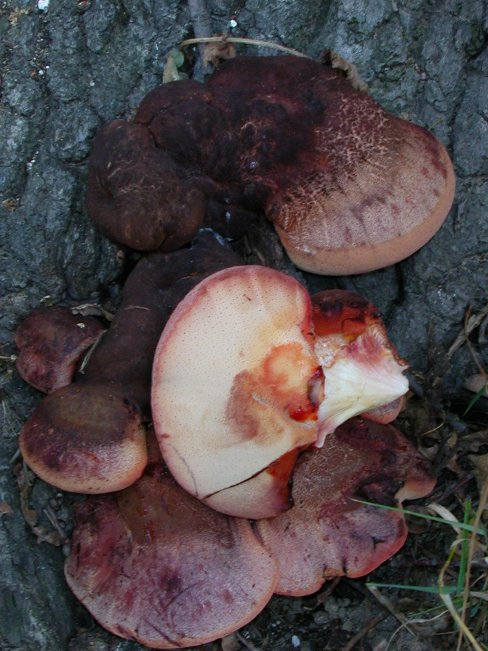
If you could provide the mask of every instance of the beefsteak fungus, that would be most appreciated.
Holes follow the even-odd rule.
[[[107,630],[154,648],[175,648],[210,642],[239,628],[256,616],[274,593],[301,595],[316,591],[327,577],[364,575],[396,552],[405,540],[406,526],[402,514],[359,503],[356,498],[390,505],[426,495],[434,485],[426,462],[388,422],[396,416],[406,391],[405,364],[398,356],[374,307],[357,294],[333,290],[311,297],[297,280],[266,267],[243,265],[219,239],[199,229],[210,226],[230,238],[240,236],[260,211],[272,221],[292,261],[310,272],[340,274],[363,272],[394,263],[416,250],[435,233],[450,209],[454,190],[453,168],[444,147],[425,130],[386,113],[373,99],[353,89],[338,71],[307,59],[242,57],[223,64],[204,85],[189,81],[169,83],[148,94],[131,123],[119,119],[105,126],[95,140],[90,160],[88,198],[90,214],[106,234],[127,247],[154,252],[140,260],[126,283],[122,303],[111,326],[74,382],[69,385],[79,345],[64,356],[69,371],[60,384],[48,378],[34,384],[49,393],[22,429],[19,446],[26,461],[40,477],[64,490],[92,493],[79,507],[65,574],[72,591]],[[151,437],[148,455],[146,435],[152,417],[165,466]]]
[[[289,595],[305,595],[316,591],[326,579],[341,576],[358,577],[371,571],[397,551],[405,541],[407,530],[402,514],[362,503],[356,499],[395,504],[406,498],[419,498],[429,493],[434,484],[427,461],[393,427],[352,419],[327,438],[323,448],[306,450],[297,462],[293,486],[294,506],[276,518],[257,521],[254,528],[245,519],[229,517],[209,508],[183,490],[173,479],[150,442],[150,461],[143,475],[134,485],[115,494],[91,496],[78,506],[71,550],[65,566],[65,573],[69,586],[100,624],[117,635],[135,640],[152,648],[169,648],[191,646],[214,640],[239,628],[256,616],[274,593]]]
[[[224,62],[204,85],[191,80],[170,82],[150,92],[140,105],[133,124],[119,119],[105,126],[95,139],[90,161],[88,188],[88,207],[93,220],[112,238],[137,250],[172,249],[191,239],[200,225],[210,225],[226,236],[243,232],[252,214],[262,212],[272,221],[285,249],[298,267],[314,273],[342,275],[369,271],[393,264],[417,250],[434,235],[449,212],[453,200],[455,181],[451,161],[443,145],[425,129],[389,114],[367,94],[354,89],[338,70],[306,58],[284,56],[276,57],[240,57]]]
[[[145,435],[147,423],[151,421],[150,398],[151,370],[155,348],[168,316],[186,293],[208,274],[241,261],[236,255],[209,233],[201,233],[187,249],[168,254],[157,252],[148,255],[140,260],[126,281],[122,301],[108,330],[73,383],[49,394],[38,406],[21,430],[20,447],[24,459],[34,472],[47,482],[67,491],[94,493],[117,491],[130,485],[142,474],[147,462]]]
[[[435,483],[428,463],[395,427],[354,418],[341,425],[334,433],[327,437],[322,448],[305,451],[298,460],[293,475],[293,507],[273,519],[257,521],[256,526],[260,539],[277,560],[280,571],[280,580],[275,592],[287,595],[303,595],[315,592],[328,579],[339,576],[358,577],[369,573],[399,550],[407,538],[407,527],[402,513],[383,509],[360,501],[374,502],[385,505],[398,505],[402,500],[423,497],[431,492]]]
[[[148,466],[142,477],[132,486],[116,494],[91,496],[79,507],[70,556],[65,565],[66,579],[73,592],[103,626],[117,635],[135,640],[152,648],[163,649],[199,645],[226,635],[251,621],[264,607],[271,597],[279,579],[276,561],[257,539],[249,522],[220,514],[193,498],[177,485],[162,464]]]
[[[407,391],[408,383],[403,374],[406,365],[395,355],[376,312],[368,302],[354,294],[336,291],[321,294],[312,301],[303,286],[286,274],[264,267],[251,265],[223,270],[207,278],[193,289],[178,306],[169,319],[157,347],[153,369],[152,396],[153,421],[164,458],[176,480],[190,493],[214,508],[227,514],[254,519],[274,516],[289,507],[288,483],[299,451],[312,445],[321,446],[329,433],[350,417],[397,399]]]
[[[102,335],[104,328],[98,320],[92,317],[75,316],[68,308],[59,306],[42,306],[35,309],[24,319],[15,332],[15,342],[19,350],[16,367],[22,378],[32,386],[46,394],[70,384],[80,360],[88,350]]]

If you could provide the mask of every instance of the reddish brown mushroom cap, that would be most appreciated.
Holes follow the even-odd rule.
[[[27,464],[45,481],[63,490],[75,492],[94,493],[117,491],[130,485],[142,474],[147,462],[147,452],[145,438],[145,429],[140,413],[136,407],[127,400],[124,386],[77,382],[48,395],[40,404],[22,428],[19,443],[21,452]]]
[[[455,181],[452,163],[443,145],[423,128],[391,115],[365,93],[358,91],[337,71],[308,59],[285,57],[260,58],[242,57],[224,63],[207,83],[220,101],[241,102],[249,109],[242,126],[241,139],[250,144],[241,164],[243,178],[267,189],[264,207],[291,259],[301,268],[314,273],[339,275],[364,272],[387,266],[408,256],[428,241],[438,229],[449,212],[454,197]]]
[[[170,648],[191,646],[205,643],[228,634],[249,622],[262,610],[272,595],[278,579],[276,563],[258,541],[247,521],[228,517],[210,509],[184,492],[161,467],[157,466],[130,488],[115,495],[91,497],[79,509],[70,556],[66,562],[65,573],[69,585],[77,597],[103,626],[116,635],[135,640],[152,648]]]
[[[342,274],[360,273],[392,264],[415,252],[433,236],[447,215],[453,199],[455,182],[452,164],[442,143],[422,128],[385,112],[371,97],[354,89],[340,72],[307,58],[285,57],[238,57],[222,64],[204,86],[188,81],[169,83],[151,92],[142,103],[133,124],[108,126],[94,145],[89,182],[89,208],[96,222],[100,222],[102,205],[112,203],[117,216],[123,212],[132,224],[125,229],[137,235],[143,223],[149,233],[153,197],[158,205],[156,230],[165,222],[178,224],[182,239],[200,218],[203,204],[206,212],[203,223],[224,230],[233,222],[247,224],[252,212],[264,212],[273,223],[292,260],[301,268],[315,273]],[[189,208],[190,187],[200,194],[194,199],[200,210],[195,220],[181,211],[172,194],[180,193],[182,203]],[[119,240],[138,249],[141,245],[137,237]],[[164,246],[173,245],[170,237]]]
[[[284,247],[297,266],[313,273],[339,275],[362,273],[391,265],[411,255],[431,239],[446,218],[454,199],[455,179],[452,163],[444,146],[432,135],[420,127],[387,114],[371,99],[351,89],[355,97],[330,97],[335,109],[319,136],[318,150],[325,150],[330,165],[318,166],[270,200],[268,211]],[[330,133],[339,124],[336,138]]]
[[[68,308],[57,306],[42,306],[32,311],[17,328],[15,335],[15,342],[20,351],[15,365],[19,373],[26,382],[44,393],[48,393],[67,385],[71,382],[78,363],[82,356],[97,340],[104,330],[100,322],[93,318],[74,315]]]
[[[273,519],[257,521],[256,527],[263,543],[278,561],[281,577],[276,592],[288,595],[303,595],[317,591],[326,579],[338,576],[359,577],[370,572],[399,550],[407,536],[406,524],[400,513],[358,503],[356,499],[391,505],[406,498],[418,498],[430,493],[435,483],[427,462],[394,426],[383,425],[353,418],[327,437],[322,449],[304,452],[296,464],[293,479],[293,508]]]

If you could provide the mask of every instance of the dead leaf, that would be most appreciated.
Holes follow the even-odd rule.
[[[3,515],[12,513],[12,509],[10,505],[8,503],[4,502],[0,502],[0,516]]]
[[[447,356],[451,358],[453,354],[467,342],[470,334],[482,324],[483,324],[488,316],[488,304],[477,314],[471,314],[470,310],[467,312],[463,328],[447,352]],[[482,336],[484,336],[482,332]]]
[[[348,61],[332,50],[326,50],[322,57],[323,61],[334,69],[340,70],[344,72],[346,77],[350,82],[354,89],[363,92],[367,92],[368,86],[366,82],[361,77],[356,66]]]
[[[63,545],[65,541],[57,530],[50,531],[39,525],[38,524],[38,515],[36,511],[30,507],[29,501],[30,493],[34,475],[24,464],[18,464],[14,470],[17,480],[20,496],[20,504],[22,515],[36,537],[37,543],[47,542],[55,546]]]
[[[469,459],[473,465],[473,472],[475,476],[478,486],[478,490],[481,496],[484,485],[488,478],[488,453],[484,454],[478,455],[469,455]]]
[[[184,55],[179,49],[172,49],[169,53],[163,71],[163,83],[182,80],[187,78],[187,75],[180,70],[184,63]]]
[[[12,26],[17,26],[17,24],[20,18],[24,16],[27,16],[31,13],[31,9],[27,9],[15,8],[10,14],[8,18],[9,21]]]
[[[467,379],[464,385],[466,389],[474,393],[486,396],[488,396],[488,377],[485,375],[480,373],[471,376]]]
[[[225,637],[221,641],[221,647],[222,651],[238,651],[242,648],[234,633]]]
[[[24,464],[18,464],[15,471],[20,494],[20,503],[22,515],[31,528],[36,527],[38,518],[37,513],[34,509],[30,508],[29,502],[29,498],[33,475]]]
[[[203,58],[203,66],[206,68],[210,64],[214,66],[218,66],[220,62],[228,59],[235,58],[236,54],[236,49],[234,45],[228,41],[222,40],[224,41],[213,43],[209,43],[204,47]]]
[[[10,198],[3,200],[1,203],[2,207],[10,211],[15,211],[19,206],[20,200],[17,198]]]
[[[100,305],[96,303],[84,303],[70,308],[73,315],[89,316],[102,317],[110,322],[113,320],[114,314],[105,309]]]

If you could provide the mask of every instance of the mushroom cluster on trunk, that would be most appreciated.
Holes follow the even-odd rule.
[[[380,422],[396,417],[398,398],[406,392],[405,363],[398,357],[372,304],[354,293],[332,290],[310,298],[304,287],[286,274],[261,266],[243,266],[231,250],[208,232],[199,236],[189,249],[143,257],[127,280],[121,305],[110,327],[70,385],[50,392],[21,430],[21,449],[26,460],[39,476],[65,490],[92,493],[78,506],[71,550],[65,566],[66,579],[74,593],[106,630],[155,648],[185,647],[203,643],[230,633],[255,618],[274,594],[303,595],[316,591],[329,578],[339,576],[359,577],[370,572],[402,547],[408,531],[402,514],[373,507],[370,502],[390,505],[428,494],[435,484],[427,462],[393,426]],[[152,409],[148,406],[152,365]],[[350,418],[365,411],[367,418]]]
[[[423,129],[390,115],[333,69],[307,59],[243,57],[223,64],[203,85],[189,80],[165,84],[145,97],[132,123],[118,119],[103,128],[94,141],[89,170],[88,208],[99,228],[118,243],[145,252],[127,279],[120,305],[108,330],[95,320],[74,316],[65,308],[38,308],[17,330],[19,374],[47,395],[20,431],[20,448],[27,463],[44,480],[62,489],[88,494],[77,510],[71,550],[64,569],[69,586],[102,626],[115,634],[158,649],[198,645],[228,634],[255,618],[274,594],[305,595],[316,591],[328,578],[364,576],[397,552],[408,533],[402,512],[377,508],[428,495],[435,483],[428,463],[393,425],[408,387],[405,361],[399,357],[374,306],[358,294],[332,289],[313,296],[293,277],[261,265],[245,265],[224,240],[238,238],[262,212],[271,220],[289,256],[300,268],[317,273],[352,274],[391,264],[414,252],[434,234],[449,210],[455,188],[452,166],[443,145]]]
[[[435,234],[450,210],[455,184],[451,161],[443,145],[426,130],[387,112],[367,94],[357,90],[335,69],[306,58],[282,57],[241,57],[223,62],[204,85],[191,80],[166,83],[147,94],[131,123],[120,119],[105,126],[95,138],[89,169],[88,206],[92,218],[107,235],[127,246],[144,251],[160,248],[168,250],[189,241],[199,227],[209,225],[228,237],[242,232],[255,212],[263,212],[271,220],[289,256],[298,267],[314,273],[338,275],[360,273],[390,265],[412,254]]]

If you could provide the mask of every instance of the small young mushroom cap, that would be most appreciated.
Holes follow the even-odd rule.
[[[77,366],[84,353],[94,344],[104,331],[102,324],[97,319],[90,317],[76,316],[67,308],[59,306],[42,306],[35,309],[24,319],[15,332],[15,342],[20,351],[15,364],[19,373],[24,380],[37,389],[45,393],[49,393],[67,385],[71,382]]]
[[[282,56],[278,57],[240,57],[224,62],[203,86],[190,81],[172,82],[152,91],[142,102],[132,125],[118,121],[105,128],[95,142],[90,165],[88,204],[94,220],[115,239],[136,249],[184,242],[198,222],[226,230],[229,223],[237,222],[239,231],[253,213],[264,212],[272,222],[291,259],[301,268],[314,273],[343,275],[368,271],[392,264],[412,254],[432,237],[447,215],[453,200],[455,183],[451,161],[443,145],[425,129],[391,115],[364,93],[354,89],[338,70],[305,58]],[[105,211],[110,204],[110,223],[127,218],[123,240],[116,234],[119,227],[107,229]],[[141,230],[149,234],[162,229],[164,236],[150,237],[143,245],[139,238]],[[195,209],[189,212],[192,188]]]
[[[395,348],[388,338],[385,327],[376,308],[363,297],[353,292],[336,289],[322,291],[312,297],[315,340],[315,352],[322,367],[325,378],[325,396],[319,407],[318,418],[320,431],[317,446],[321,445],[326,435],[343,422],[365,412],[376,422],[389,422],[397,416],[401,403],[398,402],[408,389],[408,381],[404,373],[408,366],[399,356]]]
[[[311,445],[322,446],[326,436],[347,419],[396,399],[407,390],[408,384],[403,373],[406,365],[396,354],[374,307],[358,295],[338,290],[321,293],[312,301],[303,286],[286,274],[255,265],[219,271],[195,287],[172,314],[158,344],[153,367],[152,408],[154,425],[164,458],[175,478],[186,490],[219,511],[232,515],[254,519],[274,516],[289,506],[289,483],[298,452]]]
[[[26,461],[33,471],[46,481],[64,490],[89,493],[117,491],[133,483],[142,473],[147,461],[145,428],[151,419],[150,400],[150,385],[153,356],[160,334],[170,313],[189,290],[208,274],[239,261],[236,255],[209,233],[201,233],[190,248],[169,254],[158,252],[142,258],[127,279],[121,304],[108,331],[101,340],[73,384],[50,394],[37,408],[23,427],[20,436],[20,447]]]
[[[338,576],[359,577],[370,572],[398,551],[405,542],[407,530],[403,514],[360,503],[354,500],[363,500],[380,504],[397,505],[404,499],[412,499],[425,496],[431,492],[435,483],[428,463],[403,436],[400,432],[390,425],[382,425],[357,418],[346,422],[326,438],[324,445],[320,450],[312,449],[303,453],[296,463],[293,478],[293,507],[273,519],[257,521],[256,525],[258,533],[265,546],[277,560],[280,570],[280,581],[276,592],[286,595],[306,595],[317,591],[325,580]]]
[[[102,626],[116,635],[134,640],[151,648],[163,649],[199,645],[227,635],[248,623],[262,610],[273,594],[278,578],[276,562],[255,537],[249,522],[219,514],[189,495],[179,487],[160,464],[151,468],[131,487],[119,493],[90,497],[79,508],[70,553],[65,566],[66,579],[73,592]]]
[[[19,441],[20,449],[24,459],[29,466],[41,479],[65,491],[89,493],[102,493],[119,490],[131,484],[142,474],[147,462],[147,455],[144,424],[137,406],[128,401],[122,387],[93,383],[76,382],[48,395],[40,404],[22,428]]]

